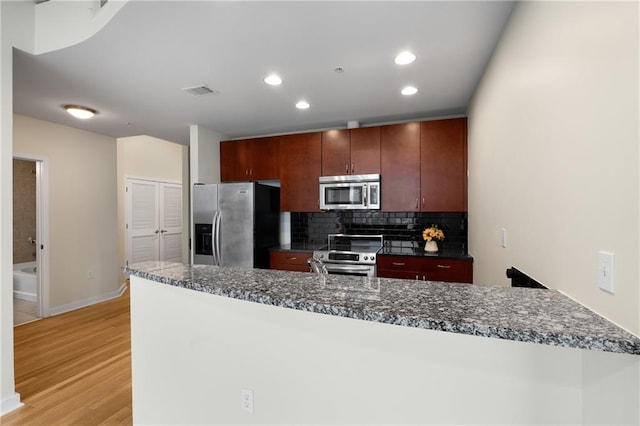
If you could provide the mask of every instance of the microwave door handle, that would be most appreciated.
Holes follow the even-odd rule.
[[[363,197],[363,201],[364,207],[367,207],[368,205],[368,195],[369,187],[366,183],[363,185],[364,189],[363,193],[364,193]]]

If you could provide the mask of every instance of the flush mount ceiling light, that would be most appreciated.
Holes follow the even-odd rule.
[[[308,109],[310,106],[311,105],[307,102],[303,100],[304,101],[298,101],[300,102],[296,103],[296,108],[301,109]]]
[[[276,74],[270,74],[270,75],[265,78],[264,77],[264,82],[267,84],[274,86],[282,84],[282,79]]]
[[[65,105],[64,107],[67,112],[76,118],[81,119],[87,119],[92,117],[98,112],[95,110],[87,107],[75,105]]]
[[[404,51],[400,53],[395,57],[394,62],[399,65],[404,65],[412,63],[416,58],[415,54],[412,53],[408,51]]]
[[[401,94],[407,96],[413,95],[417,93],[418,91],[418,89],[412,86],[406,86],[401,90]]]

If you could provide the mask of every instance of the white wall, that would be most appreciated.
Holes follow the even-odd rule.
[[[191,184],[198,183],[220,183],[220,143],[225,137],[218,133],[200,125],[190,125],[190,156]]]
[[[119,265],[124,265],[126,260],[125,251],[125,179],[128,177],[183,184],[183,239],[182,246],[183,262],[189,263],[189,192],[188,147],[168,141],[144,135],[131,137],[119,138],[117,142],[117,182],[118,204],[118,257]],[[120,280],[125,279],[120,273]]]
[[[30,2],[10,2],[2,1],[0,5],[0,329],[0,414],[10,411],[20,406],[20,396],[15,392],[14,381],[13,334],[12,247],[12,180],[12,137],[13,103],[12,48],[15,46],[27,51],[33,49],[34,39],[34,4]]]
[[[639,85],[638,2],[524,2],[517,5],[469,107],[469,248],[474,257],[474,282],[508,285],[505,269],[514,265],[544,284],[561,291],[635,334],[640,336],[639,212]],[[615,295],[607,294],[596,287],[598,250],[615,252]],[[508,248],[501,248],[501,227],[508,231]]]
[[[596,352],[448,333],[331,316],[237,300],[170,286],[132,277],[131,301],[132,329],[133,424],[523,424],[591,424],[604,420],[608,424],[639,424],[638,402],[640,398],[640,356]],[[254,414],[241,410],[241,388],[254,391]]]
[[[49,167],[49,253],[50,265],[49,278],[50,312],[54,314],[75,308],[84,301],[112,297],[119,289],[118,275],[120,265],[117,260],[117,235],[115,231],[117,223],[116,166],[116,142],[114,138],[43,121],[15,114],[14,119],[14,152],[47,157]],[[92,270],[93,278],[89,280],[87,272]]]

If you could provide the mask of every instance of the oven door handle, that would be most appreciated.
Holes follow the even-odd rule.
[[[358,273],[367,273],[372,269],[368,266],[341,265],[331,264],[325,263],[326,268],[329,273],[334,272]]]

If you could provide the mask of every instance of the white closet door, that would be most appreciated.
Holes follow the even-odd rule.
[[[161,201],[159,214],[160,220],[160,247],[159,254],[160,260],[164,261],[181,262],[182,258],[182,186],[178,184],[160,183]]]
[[[128,239],[127,237],[128,251],[128,261],[131,263],[158,260],[159,246],[159,219],[158,215],[159,205],[158,187],[156,182],[139,180],[128,179],[127,188],[127,199],[129,207],[129,217],[127,223]]]

